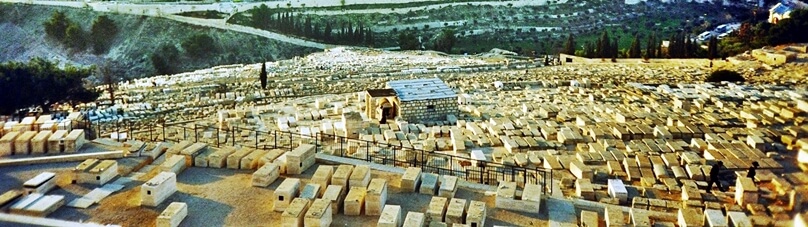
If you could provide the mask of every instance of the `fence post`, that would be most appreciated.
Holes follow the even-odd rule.
[[[366,161],[371,162],[370,153],[370,142],[368,141],[366,141],[366,147],[367,145],[366,152]]]
[[[527,168],[523,169],[523,174],[522,172],[523,177],[523,181],[525,185],[528,183],[527,180],[527,169],[525,169]]]
[[[340,142],[339,141],[340,149],[340,157],[344,157],[345,150],[344,152],[343,148],[343,145],[344,141],[342,137],[338,137]]]
[[[235,131],[236,127],[234,126],[233,125],[231,131],[231,135],[232,143],[231,141],[232,146],[235,146],[236,139],[235,135]]]
[[[553,175],[553,169],[550,169],[550,189],[552,190],[554,182],[552,179]],[[552,191],[551,192],[552,194]]]
[[[273,148],[276,149],[278,148],[278,131],[273,131],[274,137],[273,144]]]
[[[182,127],[183,129],[183,139],[181,140],[186,140],[187,133],[185,132],[187,131],[186,127]]]
[[[255,148],[258,149],[258,139],[260,131],[259,130],[255,130]]]
[[[546,182],[547,178],[546,177],[547,173],[546,171],[542,171],[542,192],[543,194],[547,194],[546,191]]]
[[[454,176],[454,171],[453,167],[454,161],[453,162],[454,156],[448,156],[450,157],[449,168],[449,173],[450,171],[449,175]]]
[[[216,146],[219,147],[220,147],[220,127],[216,127]]]
[[[419,149],[421,157],[421,160],[420,161],[416,161],[419,165],[420,163],[420,168],[424,169],[425,158],[424,154],[424,150],[420,149]]]

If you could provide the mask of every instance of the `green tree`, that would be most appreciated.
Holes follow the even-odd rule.
[[[40,58],[35,58],[26,63],[20,62],[14,62],[0,63],[0,82],[0,89],[5,93],[0,98],[0,114],[10,114],[22,108],[33,107],[41,107],[47,110],[50,105],[59,102],[66,102],[73,103],[94,101],[99,95],[99,91],[88,87],[84,81],[92,72],[93,68],[79,68],[71,65],[67,65],[62,68],[58,67],[57,63],[47,61]],[[36,95],[31,95],[30,91],[48,91],[46,92],[40,92]]]
[[[373,47],[374,45],[374,35],[372,30],[370,29],[372,28],[367,28],[366,34],[365,37],[365,42],[369,47]]]
[[[266,63],[264,62],[262,62],[261,69],[259,75],[259,79],[261,84],[261,88],[264,89],[266,89],[267,83],[267,78]]]
[[[118,34],[118,28],[114,21],[105,15],[101,15],[93,22],[90,33],[90,39],[93,49],[94,53],[100,54],[104,53],[108,51],[112,42]]]
[[[566,54],[570,55],[574,55],[575,53],[575,45],[576,45],[574,37],[573,38],[572,34],[569,34],[568,37],[567,41],[566,41],[563,53]]]
[[[445,29],[443,29],[441,33],[436,37],[435,46],[434,50],[441,51],[446,53],[450,53],[457,41],[457,38],[454,30],[449,28]]]
[[[599,58],[607,58],[611,56],[611,50],[612,52],[611,43],[611,39],[609,38],[608,31],[603,31],[602,35],[598,41],[597,49],[598,53],[597,54]]]
[[[639,35],[635,35],[634,40],[633,40],[629,49],[628,57],[631,58],[640,58],[642,54]]]
[[[181,44],[182,47],[186,53],[187,56],[194,58],[202,58],[216,53],[218,50],[213,46],[214,42],[213,38],[207,34],[197,33],[185,39]]]
[[[712,60],[718,57],[718,43],[716,37],[712,36],[711,36],[708,43],[708,51],[707,56],[709,60]]]
[[[77,23],[70,23],[65,32],[65,38],[64,42],[68,47],[73,48],[77,50],[81,50],[85,49],[87,44],[85,32],[82,29]]]
[[[646,58],[655,58],[657,57],[656,52],[657,52],[656,48],[659,46],[656,40],[656,34],[654,33],[652,33],[649,37],[647,41],[645,55],[646,53]]]
[[[251,20],[252,26],[261,29],[268,29],[272,23],[272,14],[268,6],[264,4],[261,4],[260,6],[253,8],[252,13]]]
[[[401,50],[415,50],[420,49],[420,44],[416,36],[410,32],[404,31],[403,31],[399,33],[398,41],[399,45],[399,46]]]
[[[173,66],[177,65],[172,63],[178,61],[179,51],[174,45],[164,44],[158,48],[151,54],[150,59],[155,70],[157,74],[162,75],[173,74],[177,72],[176,68]]]
[[[65,38],[66,31],[68,27],[71,22],[62,11],[55,11],[52,15],[47,21],[43,22],[43,26],[45,30],[46,36],[55,39],[56,41],[63,42]]]
[[[587,42],[585,45],[585,57],[589,58],[593,58],[597,57],[596,49],[595,44],[594,44],[591,42]]]

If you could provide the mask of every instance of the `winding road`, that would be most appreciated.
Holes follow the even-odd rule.
[[[241,25],[226,23],[227,19],[205,19],[173,15],[185,12],[204,11],[216,11],[231,14],[248,10],[265,3],[269,7],[286,6],[288,2],[291,7],[324,7],[341,5],[341,0],[305,0],[238,3],[227,2],[196,4],[188,4],[176,2],[168,3],[140,3],[118,2],[70,1],[20,0],[0,0],[3,3],[10,3],[40,5],[89,9],[94,11],[160,17],[184,23],[200,26],[222,29],[255,35],[300,46],[321,49],[325,49],[337,46],[308,40],[271,31],[263,30]],[[505,5],[517,6],[540,5],[549,4],[547,0],[513,0],[515,1],[492,2],[486,2],[444,3],[425,6],[394,9],[336,10],[309,10],[304,13],[310,14],[329,15],[340,14],[395,13],[403,13],[414,10],[434,9],[454,5],[463,5],[467,4],[500,6]],[[383,4],[409,2],[435,1],[433,0],[346,0],[346,4]],[[559,0],[555,2],[562,3],[569,0]],[[394,48],[381,48],[385,49],[396,49]]]

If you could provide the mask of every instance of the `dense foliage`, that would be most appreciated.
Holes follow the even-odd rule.
[[[86,87],[83,79],[89,76],[92,72],[92,68],[80,68],[68,65],[63,68],[59,68],[56,63],[50,62],[40,58],[36,58],[27,63],[19,62],[10,62],[0,64],[0,90],[3,94],[0,98],[0,114],[10,114],[22,108],[41,106],[46,109],[51,104],[59,102],[87,102],[95,100],[99,95],[99,91]]]
[[[103,14],[102,16],[100,16],[93,22],[90,33],[90,38],[91,44],[93,48],[94,53],[99,54],[104,53],[108,51],[114,39],[118,34],[118,30],[117,26],[113,20]]]
[[[60,11],[55,11],[49,20],[42,23],[47,37],[52,39],[64,45],[68,48],[78,51],[82,51],[92,46],[94,54],[102,54],[107,52],[118,32],[118,28],[114,21],[103,15],[98,17],[93,23],[89,33],[83,30],[80,24],[67,18],[64,12]]]
[[[181,44],[182,47],[185,51],[188,56],[194,58],[203,58],[215,54],[218,50],[214,45],[214,40],[210,35],[198,33],[191,36],[185,39]]]
[[[745,78],[738,73],[734,71],[726,70],[719,70],[711,73],[711,75],[707,77],[706,82],[714,82],[716,83],[724,81],[733,82],[744,82]]]
[[[156,71],[157,75],[164,75],[177,73],[178,69],[174,63],[179,57],[179,50],[173,45],[168,44],[164,44],[151,54],[150,59],[152,64]]]
[[[373,46],[374,40],[373,33],[370,28],[359,22],[321,20],[315,21],[309,16],[302,16],[298,14],[291,9],[273,9],[263,4],[248,11],[251,15],[249,19],[245,24],[261,29],[275,31],[293,35],[326,43],[337,44]]]
[[[764,46],[773,46],[791,43],[803,43],[808,42],[808,9],[791,11],[790,18],[781,20],[776,24],[771,24],[765,21],[761,21],[757,22],[751,21],[744,22],[738,30],[719,42],[719,54],[724,57],[735,55],[751,49],[760,48]]]
[[[419,50],[421,45],[418,39],[412,32],[405,31],[400,33],[399,34],[398,41],[400,49],[403,50]]]

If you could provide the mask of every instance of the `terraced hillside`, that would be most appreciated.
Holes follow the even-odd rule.
[[[122,78],[137,78],[157,74],[150,57],[163,46],[175,46],[178,54],[169,60],[171,70],[177,72],[188,71],[220,65],[242,63],[253,63],[265,60],[275,60],[286,59],[307,54],[315,50],[252,35],[217,29],[198,27],[161,18],[115,14],[102,14],[88,10],[58,7],[8,4],[0,4],[0,32],[3,37],[0,41],[0,62],[11,61],[25,61],[37,57],[78,65],[98,65],[114,61]],[[119,32],[114,39],[108,52],[96,55],[89,50],[76,51],[65,47],[61,44],[46,37],[42,24],[57,10],[65,12],[67,18],[80,24],[83,30],[89,31],[92,23],[99,15],[107,15],[118,25]],[[181,43],[195,35],[206,35],[212,38],[213,42],[204,46],[205,50],[216,50],[204,57],[190,56],[182,47]]]

